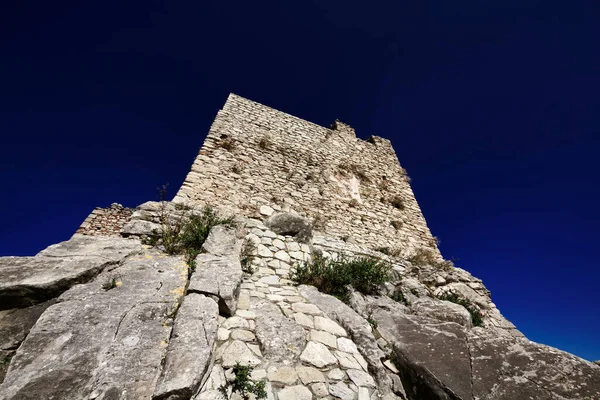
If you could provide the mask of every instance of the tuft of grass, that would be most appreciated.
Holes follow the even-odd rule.
[[[2,368],[7,367],[10,363],[14,355],[14,353],[6,356],[2,359],[0,361],[0,368]]]
[[[483,326],[483,317],[479,310],[467,299],[462,297],[455,293],[449,292],[451,293],[446,293],[438,297],[439,299],[452,302],[460,305],[464,307],[470,313],[472,322],[474,326]]]
[[[379,286],[390,279],[391,265],[385,261],[378,259],[367,257],[350,258],[340,257],[336,260],[324,258],[320,255],[314,255],[312,261],[296,265],[291,272],[290,279],[300,284],[306,284],[315,286],[322,292],[333,295],[343,301],[348,301],[349,286],[364,294],[375,294],[379,292]]]
[[[407,259],[410,263],[416,266],[420,266],[429,265],[439,268],[443,270],[447,270],[451,269],[454,265],[452,261],[446,260],[439,260],[430,249],[419,248],[412,256]]]
[[[228,397],[228,387],[232,388],[233,393],[237,392],[243,400],[256,399],[263,399],[267,397],[267,394],[265,389],[266,383],[264,380],[255,383],[251,378],[251,374],[253,370],[253,367],[240,365],[239,362],[233,367],[234,380],[219,387],[219,390],[226,400]]]
[[[401,254],[401,250],[397,248],[383,247],[379,247],[374,250],[392,257],[399,257]]]

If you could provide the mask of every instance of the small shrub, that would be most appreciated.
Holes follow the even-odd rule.
[[[232,151],[236,146],[236,143],[234,139],[226,135],[222,135],[220,140],[217,142],[217,146],[224,149],[228,151]]]
[[[377,329],[378,325],[377,321],[371,317],[369,317],[368,316],[367,321],[371,326],[373,329]]]
[[[231,167],[231,171],[236,174],[240,174],[242,172],[242,168],[241,168],[240,164],[235,164]]]
[[[452,302],[460,305],[464,307],[470,313],[472,322],[474,326],[483,326],[483,317],[479,310],[467,299],[460,296],[460,295],[450,292],[452,293],[446,293],[438,297],[439,299]]]
[[[403,224],[403,222],[398,220],[392,220],[390,223],[394,229],[399,230],[402,228]]]
[[[346,302],[349,294],[349,286],[364,294],[374,294],[378,293],[379,286],[390,279],[391,265],[383,260],[367,257],[349,258],[341,256],[337,260],[326,259],[316,254],[311,262],[296,265],[291,272],[291,279],[300,284],[306,284],[315,286],[322,292],[332,295]]]
[[[401,250],[397,248],[383,247],[379,247],[374,250],[389,256],[393,257],[397,257],[401,255]]]
[[[10,364],[11,360],[14,355],[15,354],[11,354],[4,357],[4,358],[0,360],[0,368],[2,368],[6,367]]]
[[[410,303],[408,299],[406,299],[406,298],[401,291],[398,291],[389,296],[391,299],[397,302],[405,304],[406,306],[410,306]]]
[[[251,381],[251,374],[254,368],[250,366],[244,366],[237,363],[233,368],[234,380],[223,385],[218,389],[227,400],[228,396],[228,388],[231,387],[233,392],[237,392],[243,400],[248,400],[252,398],[259,399],[263,399],[267,397],[267,394],[265,388],[266,383],[264,380],[257,382]]]
[[[118,282],[116,277],[111,277],[102,284],[102,288],[104,291],[108,291],[119,286]]]
[[[258,144],[261,149],[266,150],[270,149],[272,143],[271,139],[268,135],[264,135],[266,136],[261,137]]]
[[[326,228],[327,218],[321,214],[317,214],[314,218],[312,222],[312,225],[315,230],[323,230]]]
[[[399,195],[395,195],[390,201],[390,204],[395,208],[399,210],[404,210],[405,208],[404,200]]]
[[[429,265],[439,268],[446,271],[451,269],[455,265],[450,261],[437,258],[431,250],[422,248],[419,248],[412,256],[407,259],[410,263],[416,266],[420,266]]]
[[[252,266],[252,262],[254,258],[254,254],[256,247],[253,241],[247,238],[246,238],[242,246],[241,255],[241,265],[243,272],[247,273],[252,274],[254,273],[254,269]]]
[[[357,208],[360,204],[357,199],[352,198],[348,203],[350,207]]]

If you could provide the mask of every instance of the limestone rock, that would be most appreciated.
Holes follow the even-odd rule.
[[[325,345],[316,342],[310,341],[302,353],[300,357],[301,360],[314,366],[318,368],[322,368],[331,365],[337,364],[337,360],[330,352]]]
[[[118,238],[108,238],[77,235],[69,240],[49,247],[32,257],[0,257],[0,309],[6,309],[29,306],[56,297],[75,284],[87,282],[92,279],[108,266],[115,265],[129,255],[142,251],[140,241]]]
[[[126,391],[144,399],[152,397],[161,369],[161,360],[164,356],[171,329],[167,323],[170,315],[178,304],[184,291],[186,280],[186,266],[178,257],[168,257],[151,252],[129,259],[114,271],[106,271],[90,283],[75,286],[61,296],[58,303],[46,309],[16,353],[4,382],[0,387],[1,399],[38,399],[42,393],[44,398],[120,398]],[[118,276],[121,285],[107,290],[102,288],[103,284],[113,276]]]
[[[126,237],[130,236],[134,236],[153,235],[161,231],[161,225],[155,222],[138,219],[133,219],[127,222],[121,231],[122,236]]]
[[[247,346],[244,342],[238,340],[234,340],[225,350],[223,356],[223,362],[222,364],[224,368],[228,368],[232,367],[238,363],[242,365],[249,366],[255,366],[260,364],[261,360],[255,356],[255,355]]]
[[[202,379],[208,368],[211,360],[212,346],[215,341],[218,323],[218,305],[211,299],[191,292],[185,298],[177,314],[168,348],[164,366],[153,398],[174,400],[179,399],[189,399],[198,389]]]
[[[426,298],[421,298],[411,303],[410,308],[416,314],[421,316],[434,318],[442,321],[455,322],[465,327],[470,328],[472,327],[472,321],[470,313],[462,306],[451,302]]]
[[[315,368],[311,367],[301,366],[297,366],[296,370],[301,381],[306,385],[311,383],[320,382],[325,382],[325,378],[322,372]]]
[[[277,234],[294,236],[297,241],[303,243],[308,243],[312,237],[312,227],[310,221],[308,219],[292,213],[282,212],[284,213],[276,213],[272,215],[265,221],[265,225]]]
[[[341,382],[337,382],[337,383],[329,385],[329,393],[333,396],[340,399],[345,400],[352,400],[356,398],[356,393],[353,392],[345,383]]]
[[[350,379],[356,386],[361,387],[366,387],[375,388],[376,384],[372,377],[367,373],[361,370],[353,369],[349,369],[346,371]]]
[[[255,320],[256,325],[255,329],[255,333],[264,355],[271,360],[277,362],[291,359],[297,357],[301,352],[306,342],[306,334],[303,328],[298,325],[291,319],[283,315],[280,309],[272,303],[264,301],[254,304],[252,308],[255,311],[257,316]]]
[[[268,373],[268,377],[269,381],[274,382],[281,383],[286,385],[290,385],[295,383],[298,379],[298,375],[296,371],[293,367],[285,366],[280,366],[278,367],[270,367]]]
[[[283,389],[278,392],[278,400],[312,400],[312,394],[309,389],[304,386],[300,385],[295,386],[287,387]]]

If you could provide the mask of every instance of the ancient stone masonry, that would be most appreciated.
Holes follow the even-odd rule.
[[[312,219],[315,229],[329,235],[367,245],[372,248],[386,247],[399,250],[406,256],[420,247],[433,250],[438,255],[438,250],[411,189],[406,172],[400,165],[389,140],[374,136],[366,141],[358,139],[350,126],[337,121],[328,129],[232,94],[219,112],[189,174],[173,201],[225,205],[237,213],[250,217],[256,217],[261,207],[273,210],[295,211]]]
[[[132,209],[124,207],[117,203],[113,203],[109,208],[102,208],[98,207],[94,209],[77,230],[75,234],[80,234],[92,236],[120,236],[121,230],[130,219],[133,212]]]

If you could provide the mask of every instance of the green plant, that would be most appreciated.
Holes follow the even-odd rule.
[[[272,143],[271,140],[271,139],[268,135],[264,135],[259,141],[259,147],[264,150],[266,150],[270,148]]]
[[[368,319],[367,317],[367,322],[370,324],[373,329],[377,329],[378,325],[377,321],[371,317],[369,317]]]
[[[451,292],[449,293],[445,293],[437,297],[440,299],[451,302],[462,306],[470,313],[472,322],[474,326],[483,326],[483,317],[479,310],[467,299],[462,297],[456,293]]]
[[[392,220],[391,223],[392,227],[397,230],[401,229],[403,225],[403,222],[398,220]]]
[[[404,295],[401,291],[398,291],[389,296],[391,299],[397,302],[405,304],[406,306],[410,306],[410,302]]]
[[[221,135],[221,140],[218,141],[216,145],[228,151],[232,151],[236,146],[235,140],[232,138],[226,135]]]
[[[106,291],[110,290],[119,286],[119,282],[118,282],[116,277],[110,277],[102,284],[102,288],[105,292]]]
[[[346,302],[349,294],[349,286],[364,294],[374,294],[378,293],[379,286],[390,279],[391,265],[384,260],[368,257],[348,258],[342,256],[335,260],[323,258],[321,255],[315,254],[312,261],[296,265],[291,272],[290,279],[300,284],[307,284],[315,286],[322,292],[332,295]]]
[[[255,383],[251,378],[251,374],[254,368],[250,366],[244,366],[236,363],[233,368],[234,379],[230,383],[229,381],[220,387],[219,390],[226,399],[228,398],[228,388],[231,387],[233,392],[237,392],[243,400],[249,400],[251,397],[257,399],[263,399],[267,397],[267,394],[265,388],[266,382],[263,380]]]
[[[252,274],[254,273],[254,269],[252,266],[252,262],[254,258],[254,254],[256,247],[253,241],[247,238],[246,238],[243,243],[241,251],[241,265],[243,272],[247,273]]]
[[[0,368],[2,368],[6,367],[10,364],[11,360],[14,355],[14,352],[13,354],[7,355],[3,358],[0,361]]]
[[[390,201],[390,204],[395,208],[399,210],[404,210],[405,208],[404,200],[399,195],[395,195]]]

